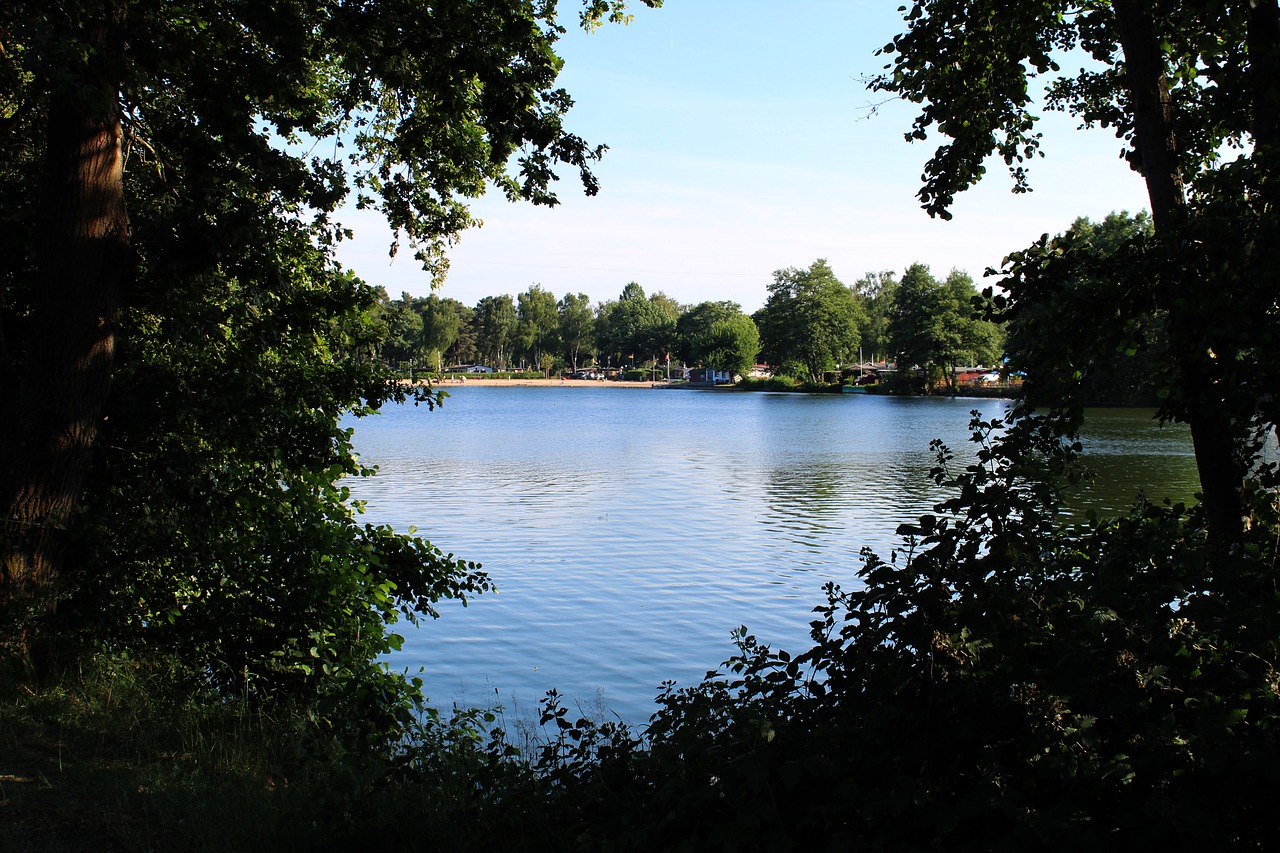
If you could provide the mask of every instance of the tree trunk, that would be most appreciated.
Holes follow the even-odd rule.
[[[1280,73],[1280,10],[1276,0],[1251,0],[1247,40],[1250,63],[1253,115],[1252,133],[1254,137],[1255,153],[1263,156],[1268,167],[1278,157],[1276,147],[1280,140],[1280,88],[1275,84]],[[1276,189],[1267,181],[1268,195],[1276,195]]]
[[[22,370],[16,393],[5,394],[5,419],[11,432],[0,447],[0,499],[5,509],[0,555],[0,594],[12,604],[33,603],[51,615],[54,607],[53,584],[64,574],[65,532],[85,483],[111,377],[120,292],[134,265],[123,187],[122,123],[119,102],[125,11],[125,0],[111,0],[98,20],[87,24],[81,34],[85,60],[54,85],[50,94],[43,187],[39,219],[38,276]],[[19,641],[37,666],[50,666],[51,641],[29,635]]]
[[[1169,341],[1179,367],[1181,386],[1178,390],[1185,417],[1190,426],[1210,535],[1226,548],[1242,541],[1245,525],[1244,486],[1245,468],[1239,458],[1230,414],[1215,390],[1213,358],[1230,357],[1224,350],[1215,354],[1195,298],[1186,296],[1189,288],[1203,286],[1205,282],[1184,280],[1164,281],[1169,316]],[[1164,59],[1159,46],[1149,4],[1135,0],[1114,0],[1112,4],[1125,63],[1124,80],[1134,112],[1136,164],[1147,185],[1156,233],[1168,240],[1186,227],[1186,204]]]
[[[1178,162],[1177,143],[1172,118],[1172,104],[1167,83],[1165,64],[1155,32],[1149,4],[1135,0],[1114,0],[1113,4],[1125,64],[1124,83],[1129,92],[1135,120],[1137,166],[1145,181],[1151,203],[1153,221],[1157,231],[1177,227],[1185,209],[1183,181]]]

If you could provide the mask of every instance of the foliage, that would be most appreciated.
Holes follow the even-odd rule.
[[[742,313],[739,303],[728,301],[713,302],[707,301],[690,307],[679,316],[676,329],[679,340],[678,355],[685,364],[696,365],[701,363],[701,353],[698,349],[697,342],[715,322],[729,319]]]
[[[383,400],[404,395],[383,384],[373,363],[339,354],[363,351],[362,311],[373,298],[368,288],[327,268],[304,244],[289,246],[296,274],[287,280],[260,280],[244,269],[237,277],[210,275],[182,290],[173,283],[136,293],[137,307],[125,313],[128,348],[121,359],[99,459],[83,503],[76,562],[96,570],[71,579],[62,616],[81,631],[86,643],[166,655],[187,662],[194,674],[220,687],[316,696],[318,716],[344,718],[339,706],[354,705],[352,718],[373,720],[382,699],[412,690],[377,661],[400,642],[388,629],[398,619],[432,615],[434,601],[479,593],[489,585],[475,565],[443,555],[418,538],[359,523],[340,477],[365,474],[351,454],[350,429],[337,424],[338,413],[351,406],[367,414]]]
[[[802,366],[803,377],[817,383],[824,373],[856,360],[860,341],[860,329],[866,322],[865,310],[856,295],[838,280],[825,260],[820,258],[806,270],[792,268],[775,271],[766,304],[754,317],[761,336],[763,356],[769,363],[783,365],[793,363]]]
[[[535,284],[526,291],[516,296],[517,320],[515,331],[515,351],[521,363],[541,367],[543,354],[552,354],[559,344],[559,318],[556,299],[552,293]]]
[[[72,652],[70,643],[176,657],[193,680],[266,698],[310,695],[317,721],[384,739],[413,705],[414,687],[378,661],[400,641],[389,629],[395,619],[429,617],[438,598],[462,598],[489,586],[475,565],[442,554],[417,537],[359,523],[340,478],[361,473],[340,417],[405,398],[370,357],[391,329],[404,345],[415,327],[333,263],[332,246],[347,235],[334,214],[350,191],[357,206],[377,208],[435,276],[444,273],[444,248],[472,221],[466,205],[488,187],[538,204],[554,204],[558,164],[576,170],[589,194],[597,188],[589,167],[601,153],[562,125],[572,100],[553,84],[560,69],[554,5],[513,0],[490,4],[393,5],[194,3],[182,8],[122,1],[62,7],[19,2],[0,9],[0,75],[17,86],[5,92],[3,181],[18,199],[59,192],[58,162],[81,119],[119,155],[99,190],[128,202],[129,233],[112,238],[131,251],[65,285],[57,273],[60,226],[35,216],[6,236],[15,250],[4,267],[0,397],[17,428],[0,445],[0,499],[5,500],[3,590],[6,652],[27,653],[38,634]],[[425,345],[443,353],[462,331],[460,305],[432,296],[423,301]],[[98,352],[91,371],[70,364],[47,331],[81,323],[86,308]],[[87,400],[68,444],[52,414],[62,400]],[[35,502],[37,516],[19,515],[31,485],[61,479],[57,501]],[[53,570],[22,575],[33,540]],[[620,3],[587,5],[588,24],[620,13]],[[29,448],[73,446],[79,456],[68,461]],[[26,577],[39,578],[47,595],[33,606]],[[38,209],[85,205],[50,195]],[[115,279],[130,279],[120,305]]]
[[[1128,517],[1062,528],[1058,515],[1063,493],[1080,475],[1070,416],[1028,417],[1026,411],[1010,422],[974,420],[977,462],[956,473],[949,450],[939,445],[935,480],[952,485],[954,497],[900,531],[906,544],[886,562],[868,551],[855,589],[828,586],[829,602],[815,610],[812,647],[796,655],[762,645],[742,627],[735,632],[740,654],[690,688],[666,687],[643,739],[622,727],[571,717],[552,695],[541,719],[551,732],[535,763],[545,808],[575,834],[559,843],[572,849],[671,850],[949,849],[968,850],[1179,848],[1254,849],[1268,846],[1276,724],[1280,721],[1280,637],[1274,586],[1277,521],[1274,508],[1257,518],[1245,550],[1226,561],[1216,554],[1197,510],[1139,503]]]
[[[906,138],[921,141],[935,131],[946,138],[926,165],[920,199],[929,213],[945,217],[956,195],[982,178],[989,154],[1002,157],[1020,192],[1028,188],[1025,162],[1041,153],[1033,108],[1038,94],[1032,80],[1045,76],[1048,108],[1071,112],[1085,127],[1110,127],[1123,142],[1125,157],[1146,182],[1155,234],[1135,252],[1116,253],[1114,269],[1090,271],[1101,281],[1133,283],[1135,276],[1152,297],[1132,305],[1122,292],[1111,302],[1138,312],[1119,319],[1137,324],[1154,312],[1161,316],[1172,362],[1163,415],[1187,422],[1191,428],[1210,527],[1224,549],[1241,545],[1251,494],[1246,481],[1271,430],[1280,420],[1274,389],[1280,369],[1272,345],[1280,316],[1271,282],[1280,244],[1276,167],[1280,160],[1280,98],[1273,83],[1280,68],[1280,6],[1269,0],[1235,6],[1192,0],[1146,3],[1124,0],[1086,4],[1049,0],[1015,6],[991,0],[919,0],[907,12],[908,29],[882,50],[893,58],[873,86],[923,106]],[[1020,293],[1061,288],[1080,274],[1061,242],[1045,238],[1008,261],[1006,289]],[[1056,57],[1081,49],[1093,60],[1074,74],[1064,73]]]
[[[1150,217],[1145,214],[1112,213],[1098,224],[1082,217],[1054,241],[1059,250],[1057,275],[1042,283],[1014,278],[1013,306],[1009,311],[1009,340],[1007,350],[1011,368],[1027,373],[1029,385],[1025,392],[1029,400],[1046,404],[1117,403],[1158,406],[1162,384],[1167,385],[1170,369],[1163,312],[1156,309],[1151,282],[1139,260],[1152,234]]]
[[[380,354],[389,364],[396,365],[415,362],[420,358],[423,333],[423,316],[413,309],[411,297],[405,292],[400,300],[392,301],[380,292],[378,303],[370,310],[373,317],[386,328],[381,341],[375,341]]]
[[[659,291],[647,298],[642,287],[637,282],[630,282],[624,289],[618,300],[601,306],[597,322],[597,342],[600,355],[618,365],[627,364],[654,363],[676,348],[676,328],[680,310],[678,304]]]
[[[711,325],[706,334],[697,344],[703,354],[702,362],[712,369],[728,371],[732,375],[746,376],[755,364],[756,357],[760,350],[760,335],[754,321],[743,313],[735,317],[717,321]]]
[[[996,324],[979,317],[973,302],[979,297],[971,279],[964,273],[953,271],[944,282],[937,282],[924,264],[913,264],[906,271],[895,289],[887,334],[900,369],[919,365],[930,382],[943,381],[949,390],[954,391],[954,371],[958,365],[995,364],[1001,359],[1003,336]]]
[[[572,369],[578,370],[580,356],[591,350],[594,342],[594,327],[595,317],[589,298],[583,293],[576,294],[566,293],[557,305],[558,315],[559,338]]]
[[[510,295],[484,297],[475,308],[476,321],[478,326],[476,347],[481,360],[489,365],[499,369],[504,369],[509,366],[514,346],[515,333],[518,320],[514,301]]]
[[[680,356],[688,364],[703,366],[745,376],[753,367],[760,348],[759,332],[753,320],[742,312],[740,306],[732,302],[704,302],[681,314],[676,326],[680,341]]]
[[[810,391],[823,390],[805,383],[789,374],[780,374],[769,377],[745,377],[738,382],[736,386],[739,390],[754,391]]]
[[[867,314],[866,323],[862,330],[862,348],[870,361],[888,360],[892,346],[889,333],[892,312],[896,299],[897,280],[892,271],[882,271],[877,273],[869,273],[854,283],[854,290],[862,298]]]
[[[546,816],[521,808],[538,797],[529,772],[503,748],[486,748],[483,730],[499,719],[493,712],[423,710],[402,727],[408,740],[365,750],[316,727],[305,706],[276,705],[269,711],[254,703],[172,683],[166,670],[127,658],[95,656],[57,682],[0,698],[0,736],[6,744],[4,801],[0,802],[0,848],[14,853],[88,849],[193,851],[308,851],[358,848],[390,826],[414,826],[399,846],[408,851],[554,850],[555,829]]]
[[[471,314],[470,309],[453,299],[443,299],[434,293],[419,302],[418,309],[422,318],[423,329],[422,338],[422,349],[426,357],[426,365],[438,372],[444,365],[446,352],[455,349],[463,332],[468,328]]]

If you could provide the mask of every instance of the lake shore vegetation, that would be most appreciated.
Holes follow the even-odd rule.
[[[746,380],[774,377],[778,389],[824,390],[855,370],[865,351],[868,362],[902,365],[919,373],[919,381],[903,386],[903,391],[955,393],[954,372],[961,365],[1001,366],[1004,337],[1003,326],[983,316],[977,288],[966,274],[953,270],[945,288],[931,277],[926,267],[914,264],[904,276],[905,290],[891,270],[868,275],[850,287],[840,281],[823,258],[803,269],[776,270],[766,306],[749,316],[735,302],[707,302],[685,307],[661,292],[647,295],[639,282],[628,282],[617,299],[591,305],[588,295],[568,293],[558,301],[538,284],[519,294],[484,297],[471,309],[456,300],[404,295],[394,300],[381,292],[370,321],[386,329],[387,339],[376,354],[400,374],[440,374],[447,364],[451,372],[493,371],[503,377],[573,375],[581,367],[612,372],[616,370],[657,370],[665,377],[673,365],[680,376],[692,368],[707,368]],[[431,319],[439,305],[450,318],[445,336],[435,334],[442,326]],[[769,384],[747,381],[744,389]]]

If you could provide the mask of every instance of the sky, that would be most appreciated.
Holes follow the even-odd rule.
[[[840,279],[849,285],[868,272],[901,271],[914,262],[926,263],[940,277],[953,269],[965,270],[981,285],[984,270],[1043,235],[1062,232],[1080,215],[1099,219],[1116,210],[1135,212],[1148,206],[1143,183],[1119,157],[1121,143],[1108,130],[1080,130],[1072,117],[1045,113],[1040,125],[1046,156],[1030,164],[1031,194],[1015,195],[1003,163],[992,162],[982,183],[957,198],[951,221],[931,220],[917,200],[921,171],[940,140],[907,143],[903,137],[915,115],[915,106],[869,92],[862,81],[886,63],[875,51],[904,29],[897,3],[868,0],[667,0],[661,10],[636,5],[630,26],[606,26],[589,35],[576,29],[576,3],[560,4],[567,32],[558,46],[566,64],[559,81],[577,103],[566,119],[567,129],[610,149],[594,170],[602,183],[599,196],[585,197],[573,171],[564,171],[558,208],[514,204],[493,193],[473,206],[484,225],[466,232],[450,253],[451,271],[439,294],[473,305],[485,296],[519,293],[535,283],[557,295],[584,292],[595,302],[616,298],[630,280],[687,304],[730,299],[750,313],[764,304],[773,271],[826,258]],[[357,235],[339,250],[339,261],[390,294],[427,295],[432,285],[409,251],[389,260],[390,233],[375,214],[350,210],[341,218]]]

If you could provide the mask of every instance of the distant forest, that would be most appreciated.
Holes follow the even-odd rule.
[[[762,361],[781,374],[807,381],[863,360],[899,362],[937,370],[957,365],[997,365],[1003,356],[1005,336],[1002,326],[980,316],[978,291],[969,275],[955,270],[940,282],[924,264],[912,264],[900,278],[892,272],[869,273],[849,286],[838,280],[826,261],[819,258],[808,267],[775,271],[765,306],[750,316],[731,300],[684,305],[660,291],[648,295],[638,282],[627,283],[617,298],[595,303],[585,293],[567,293],[560,299],[537,283],[520,293],[484,297],[473,307],[440,295],[392,299],[383,291],[371,312],[386,334],[378,354],[393,367],[438,370],[451,365],[486,365],[497,369],[576,370],[583,366],[648,367],[667,361],[743,374]]]

